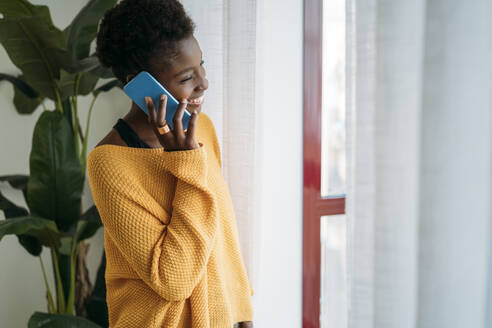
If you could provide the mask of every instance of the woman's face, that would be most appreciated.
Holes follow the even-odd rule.
[[[202,59],[202,52],[196,39],[192,36],[183,40],[178,43],[178,55],[171,60],[158,56],[151,58],[149,62],[151,73],[179,102],[183,99],[188,99],[187,109],[190,113],[196,110],[200,112],[204,93],[208,86],[208,80],[205,78],[206,74]]]

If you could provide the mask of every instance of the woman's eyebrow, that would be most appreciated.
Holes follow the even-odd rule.
[[[176,77],[186,72],[195,69],[192,67],[188,67],[190,68],[187,68],[179,72],[172,77]],[[203,61],[203,52],[201,58]]]
[[[174,75],[174,77],[176,77],[188,71],[193,70],[193,67],[188,67],[190,68],[187,68]]]

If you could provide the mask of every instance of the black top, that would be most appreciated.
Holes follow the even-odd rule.
[[[121,137],[129,147],[140,148],[151,148],[148,144],[141,140],[135,132],[127,122],[120,118],[119,118],[117,122],[113,127],[117,130]]]

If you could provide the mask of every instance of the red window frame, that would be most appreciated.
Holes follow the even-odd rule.
[[[303,328],[318,328],[320,324],[320,278],[321,256],[320,229],[320,216],[330,215],[345,214],[345,196],[327,197],[321,197],[321,120],[322,110],[321,106],[322,92],[322,10],[323,0],[304,0],[304,11],[303,77],[303,266],[302,281],[303,301],[302,320]]]

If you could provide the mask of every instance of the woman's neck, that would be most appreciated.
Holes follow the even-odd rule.
[[[130,110],[123,118],[132,128],[138,136],[141,139],[151,147],[154,148],[161,148],[162,146],[159,141],[157,137],[149,124],[147,114],[141,109],[132,101],[132,106]]]

